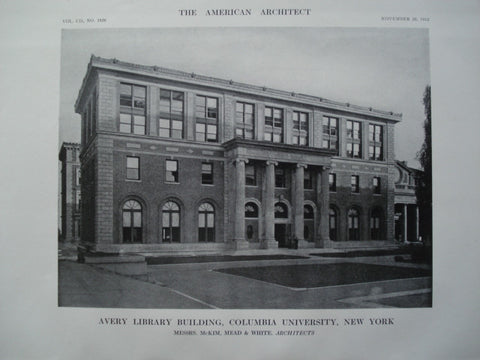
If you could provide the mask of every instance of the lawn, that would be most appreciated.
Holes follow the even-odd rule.
[[[239,268],[227,268],[215,270],[223,273],[250,278],[289,287],[300,288],[309,288],[351,284],[389,280],[431,276],[431,271],[423,269],[356,263],[335,263],[333,264],[319,264],[266,266]]]

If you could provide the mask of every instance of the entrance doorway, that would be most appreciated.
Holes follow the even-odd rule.
[[[278,243],[278,248],[283,248],[288,246],[287,241],[287,225],[285,224],[275,224],[275,230],[274,228],[275,234],[274,232],[275,239]]]

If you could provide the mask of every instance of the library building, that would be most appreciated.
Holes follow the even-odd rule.
[[[155,66],[147,66],[98,57],[92,55],[74,107],[82,119],[80,160],[81,172],[81,244],[89,250],[109,253],[190,252],[282,248],[339,248],[393,245],[400,232],[415,235],[413,230],[406,230],[406,220],[399,227],[399,211],[415,227],[414,201],[407,202],[409,207],[395,207],[395,195],[399,164],[394,156],[394,129],[402,114],[333,101],[316,96],[258,86]],[[406,196],[400,199],[407,205]]]

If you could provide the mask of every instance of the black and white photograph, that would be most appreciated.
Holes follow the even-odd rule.
[[[480,359],[480,311],[478,222],[480,194],[477,190],[480,120],[477,113],[480,75],[480,2],[475,0],[375,0],[359,2],[354,0],[241,0],[166,1],[92,0],[0,0],[0,188],[2,193],[0,211],[0,359],[207,359],[211,360],[350,359]]]
[[[427,308],[432,306],[432,185],[429,29],[407,28],[231,28],[174,28],[63,30],[61,36],[60,110],[59,126],[58,305],[64,307],[199,309],[272,309]]]

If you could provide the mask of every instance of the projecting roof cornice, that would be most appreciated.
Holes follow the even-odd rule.
[[[264,87],[243,83],[181,71],[155,66],[149,66],[136,64],[120,61],[116,59],[106,59],[92,55],[75,106],[77,108],[93,68],[109,70],[134,74],[155,78],[182,82],[188,84],[205,86],[218,89],[226,90],[275,99],[309,105],[322,108],[367,116],[380,118],[388,121],[395,122],[401,121],[402,117],[402,113],[397,113],[375,109],[371,107],[365,107],[347,103],[338,102],[320,97]]]

